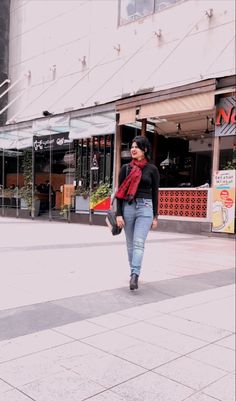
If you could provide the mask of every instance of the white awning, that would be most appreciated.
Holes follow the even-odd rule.
[[[139,119],[148,118],[152,117],[167,118],[171,116],[187,114],[193,112],[199,112],[207,110],[213,110],[215,104],[214,91],[209,93],[203,93],[186,96],[181,97],[153,103],[142,105],[139,114]]]
[[[86,128],[80,128],[82,129],[76,128],[70,128],[69,137],[71,139],[79,139],[88,138],[94,136],[99,136],[103,135],[114,134],[115,132],[115,126],[116,126],[115,122],[112,122],[108,123],[104,123],[91,125]]]
[[[69,130],[69,116],[65,116],[63,115],[61,116],[51,117],[33,121],[32,129],[34,134],[39,132],[42,131],[49,130],[58,133],[64,132],[68,132]]]
[[[123,125],[129,123],[134,123],[136,120],[136,108],[127,108],[129,109],[122,110],[118,113],[120,113],[119,121],[119,125]]]

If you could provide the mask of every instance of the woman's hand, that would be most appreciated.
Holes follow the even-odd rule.
[[[156,229],[158,224],[158,222],[157,218],[154,218],[152,224],[151,228],[154,229]]]
[[[125,224],[124,220],[122,216],[118,216],[117,215],[116,220],[118,227],[123,228]]]

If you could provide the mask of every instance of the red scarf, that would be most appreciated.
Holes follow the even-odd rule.
[[[141,179],[142,173],[143,168],[148,164],[148,160],[144,159],[140,161],[133,159],[129,164],[132,168],[130,172],[124,180],[118,189],[115,195],[116,198],[132,201],[134,198],[136,193]]]

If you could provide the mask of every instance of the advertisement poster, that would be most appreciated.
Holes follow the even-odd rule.
[[[217,232],[234,233],[235,221],[235,170],[221,170],[214,173],[213,184],[213,194],[212,217],[212,231]]]

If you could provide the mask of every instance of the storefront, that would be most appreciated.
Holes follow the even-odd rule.
[[[7,127],[0,137],[0,202],[1,214],[7,216],[59,219],[63,219],[71,221],[83,220],[88,221],[92,216],[89,199],[98,187],[105,189],[110,193],[112,191],[113,175],[115,126],[116,127],[114,108],[110,104],[109,106],[56,116],[52,116],[32,121],[27,127],[22,124],[12,127]]]
[[[233,154],[236,142],[235,131],[235,97],[228,100],[228,105],[232,104],[230,110],[224,113],[221,109],[221,115],[227,120],[223,123],[216,111],[216,105],[218,110],[219,94],[222,103],[222,96],[228,96],[235,81],[235,77],[226,81],[212,79],[185,86],[146,95],[140,95],[118,102],[116,110],[119,116],[119,127],[117,140],[121,151],[121,165],[125,162],[132,139],[137,134],[146,135],[152,144],[153,152],[153,162],[158,166],[160,173],[159,218],[159,229],[199,233],[212,231],[212,183],[214,171],[227,168],[228,164],[235,169],[236,158]],[[220,142],[217,136],[217,126],[225,135]],[[117,170],[121,167],[117,164]]]
[[[69,221],[104,224],[104,213],[110,206],[110,196],[117,184],[120,166],[130,161],[130,148],[132,140],[136,135],[146,135],[152,144],[152,158],[160,172],[159,211],[159,230],[199,233],[208,233],[212,231],[213,202],[212,195],[212,185],[215,171],[231,168],[235,170],[236,156],[235,117],[235,96],[233,92],[235,77],[220,80],[212,79],[163,91],[130,97],[111,104],[36,120],[27,124],[19,124],[6,130],[0,137],[0,162],[1,166],[0,181],[0,206],[2,215],[22,216],[35,218],[64,219]]]

